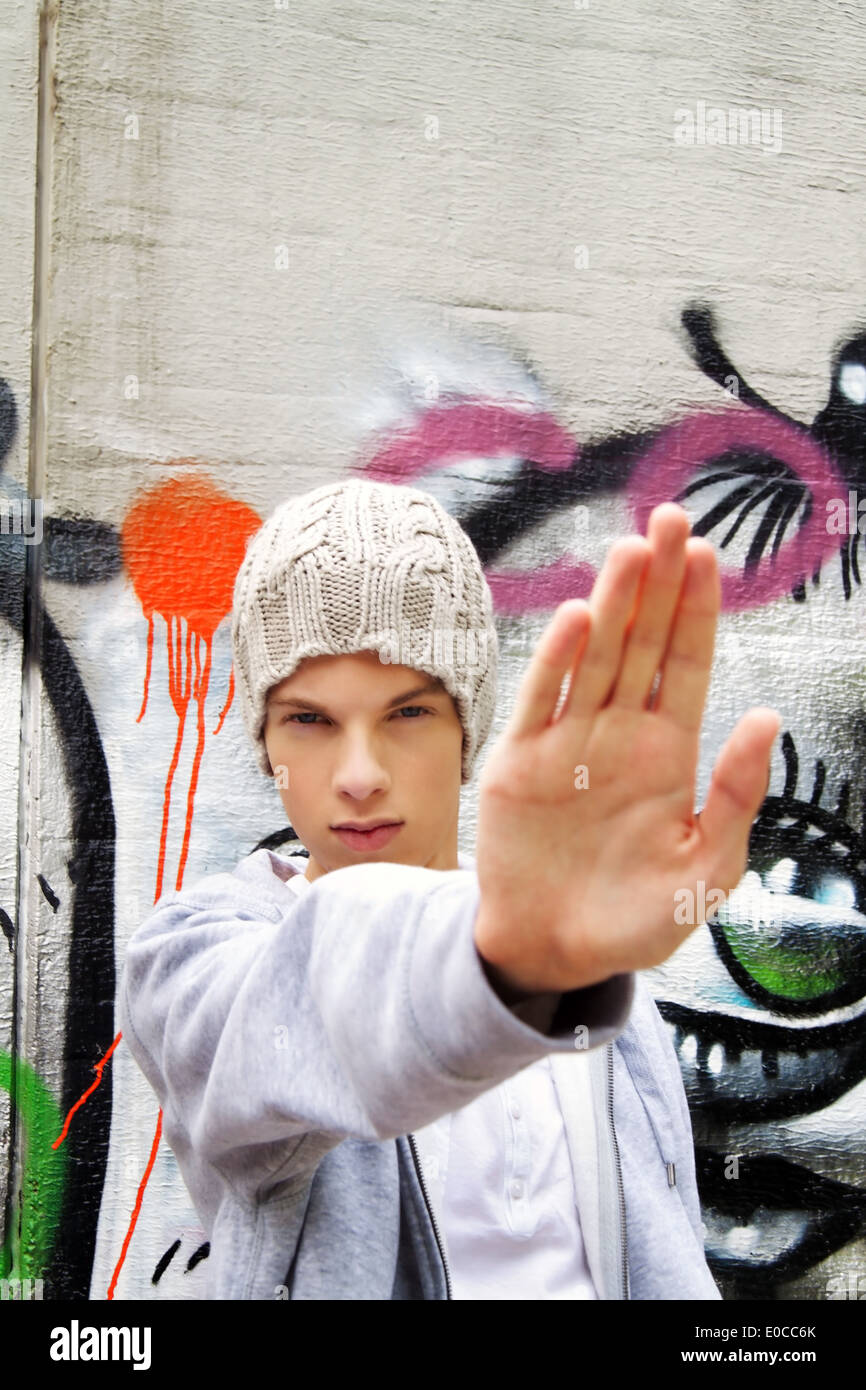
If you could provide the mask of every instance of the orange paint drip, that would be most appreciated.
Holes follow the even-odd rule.
[[[169,695],[178,719],[178,731],[166,777],[154,903],[163,892],[173,781],[180,757],[190,697],[197,703],[196,744],[187,795],[185,821],[176,884],[180,890],[188,856],[196,792],[205,738],[205,707],[212,664],[212,640],[217,627],[231,609],[233,586],[249,537],[260,528],[261,519],[251,508],[231,498],[205,478],[189,475],[169,480],[146,492],[131,508],[121,531],[124,562],[149,624],[147,665],[140,721],[146,708],[152,665],[153,615],[158,612],[165,620]],[[214,733],[219,733],[235,691],[232,671],[227,698]],[[203,641],[206,656],[202,665],[200,647]]]
[[[261,518],[250,507],[234,500],[204,478],[190,475],[170,480],[146,492],[131,508],[122,528],[123,559],[148,623],[147,659],[141,709],[136,722],[142,720],[148,701],[154,639],[154,612],[165,620],[169,696],[178,718],[178,730],[166,778],[154,903],[162,893],[173,781],[180,757],[190,697],[197,705],[197,739],[187,798],[185,823],[176,883],[180,890],[188,853],[196,791],[205,737],[205,706],[211,669],[213,636],[219,623],[230,611],[234,583],[249,537],[260,528]],[[155,1161],[162,1129],[162,1112],[160,1108],[149,1160],[141,1181],[131,1219],[106,1297],[111,1301],[138,1218],[144,1194]],[[231,670],[227,697],[214,732],[219,733],[234,694],[234,674]],[[201,664],[200,643],[205,644],[205,662]],[[193,636],[195,676],[192,681]]]
[[[56,1150],[67,1136],[72,1116],[100,1084],[104,1067],[121,1039],[123,1033],[119,1032],[116,1036],[111,1045],[101,1060],[95,1064],[96,1079],[69,1110],[61,1133],[51,1146]]]
[[[147,1165],[139,1186],[135,1204],[119,1258],[107,1291],[107,1300],[113,1300],[115,1289],[140,1212],[143,1196],[152,1170],[155,1162],[162,1130],[163,1111],[160,1107],[158,1114],[157,1124]]]
[[[213,732],[215,734],[219,732],[233,698],[234,690],[234,672],[232,667],[230,672],[229,687],[226,702],[220,714],[218,722]]]
[[[147,612],[148,628],[147,653],[143,692],[143,697],[141,709],[135,722],[140,722],[145,712],[149,689],[149,685],[152,663],[154,633],[153,614]]]
[[[205,735],[205,721],[204,704],[207,691],[211,666],[212,646],[210,637],[204,639],[206,654],[204,668],[200,668],[199,645],[201,639],[196,635],[196,679],[194,691],[197,707],[197,740],[188,793],[186,818],[182,850],[179,863],[176,884],[177,891],[182,887],[183,873],[185,868],[200,764],[204,749]]]
[[[170,812],[171,792],[174,775],[179,760],[185,725],[185,705],[180,710],[177,734],[171,760],[167,774],[163,800],[163,812],[160,837],[156,884],[154,894],[154,903],[158,900],[162,892],[163,879]]]

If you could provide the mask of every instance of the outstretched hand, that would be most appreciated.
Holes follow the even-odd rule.
[[[474,941],[500,987],[517,994],[575,989],[664,961],[702,918],[684,922],[676,906],[687,889],[702,903],[713,889],[727,893],[737,885],[746,867],[749,831],[767,789],[771,747],[781,725],[777,712],[756,706],[741,718],[718,755],[704,809],[693,811],[701,724],[710,675],[720,598],[718,567],[711,543],[691,536],[687,514],[671,502],[652,511],[647,537],[631,536],[613,544],[588,600],[562,602],[538,643],[518,692],[513,715],[492,749],[480,777],[476,864],[481,892]]]

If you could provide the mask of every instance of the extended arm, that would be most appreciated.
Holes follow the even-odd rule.
[[[348,1136],[378,1141],[409,1132],[459,1107],[551,1050],[572,1050],[576,1024],[588,1026],[590,1047],[615,1037],[627,1023],[634,981],[629,974],[567,996],[559,1033],[547,1037],[506,1006],[488,980],[473,940],[479,895],[477,876],[469,871],[442,872],[404,865],[365,863],[325,874],[287,908],[273,898],[252,901],[249,885],[232,874],[219,875],[163,899],[129,944],[120,998],[121,1022],[128,1043],[164,1107],[166,1136],[252,1188],[281,1169],[305,1135],[327,1136],[326,1146]]]

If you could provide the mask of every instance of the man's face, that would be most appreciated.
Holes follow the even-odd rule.
[[[430,675],[408,667],[383,663],[374,650],[351,654],[306,658],[292,675],[269,691],[263,738],[286,813],[298,837],[311,854],[306,876],[312,880],[331,870],[362,862],[396,862],[445,870],[457,868],[457,837],[463,732],[451,695]],[[334,828],[351,821],[363,825],[384,821],[401,822],[399,829],[382,844],[356,836],[343,838]]]

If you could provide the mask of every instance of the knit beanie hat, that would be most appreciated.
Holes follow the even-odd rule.
[[[492,596],[475,549],[465,531],[434,497],[414,487],[351,478],[317,488],[280,504],[249,542],[235,581],[232,614],[232,647],[242,716],[264,775],[273,776],[263,737],[267,694],[307,657],[377,651],[383,663],[403,665],[440,678],[453,699],[464,731],[461,781],[469,782],[477,755],[488,734],[494,713],[499,644],[493,618]]]

